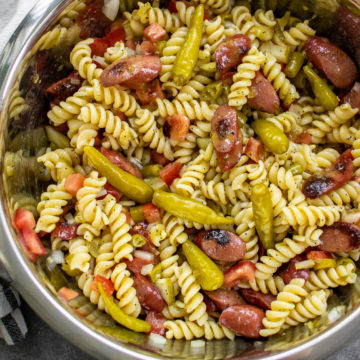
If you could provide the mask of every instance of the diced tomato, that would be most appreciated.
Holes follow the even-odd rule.
[[[164,324],[167,319],[161,314],[153,311],[149,311],[146,316],[146,320],[151,326],[151,332],[157,334],[161,335],[165,335],[165,328]]]
[[[39,255],[34,254],[30,252],[26,245],[24,237],[22,233],[23,232],[18,231],[17,233],[18,235],[18,239],[21,246],[26,255],[32,262],[36,262],[39,256]]]
[[[57,131],[61,132],[62,133],[67,133],[69,129],[68,124],[66,121],[65,123],[64,123],[60,125],[54,126],[53,124],[53,128]]]
[[[91,49],[91,52],[92,56],[100,56],[102,57],[106,51],[109,45],[108,44],[106,39],[102,38],[95,38],[92,44],[89,45]]]
[[[126,263],[127,267],[131,272],[136,273],[141,273],[142,268],[146,265],[153,264],[153,261],[149,261],[141,258],[133,257],[133,259],[132,261],[126,260],[122,260]]]
[[[118,110],[112,110],[112,111],[114,115],[119,117],[121,121],[129,122],[128,121],[128,120],[125,114],[122,112]]]
[[[132,40],[126,40],[125,45],[127,47],[133,50],[136,50],[136,43]]]
[[[160,41],[164,39],[167,33],[165,29],[158,23],[154,23],[146,27],[144,31],[144,37],[150,41],[154,43],[155,42]]]
[[[304,130],[301,134],[296,137],[295,142],[299,144],[304,144],[311,145],[313,143],[312,138],[312,137],[308,132]]]
[[[79,17],[77,18],[76,22],[80,27],[80,39],[86,39],[92,37],[102,37],[106,28],[110,25],[111,21],[104,15],[102,10],[103,6],[103,1],[95,0],[87,4],[86,9],[80,13]]]
[[[158,172],[162,180],[169,186],[170,186],[175,179],[179,177],[180,171],[182,166],[180,162],[173,162],[169,164],[168,164]]]
[[[92,283],[91,288],[96,291],[98,291],[98,283],[100,283],[106,295],[111,296],[115,290],[114,285],[111,280],[108,279],[101,275],[96,275]]]
[[[110,26],[106,31],[106,38],[109,45],[109,46],[113,46],[118,42],[123,41],[121,42],[125,42],[126,34],[122,24],[123,22],[122,20],[118,20],[114,22],[113,22]]]
[[[131,220],[132,220],[131,216],[128,210],[124,208],[120,211],[124,214],[125,214],[126,218],[126,222],[129,226],[131,224]]]
[[[45,255],[46,251],[38,236],[33,229],[23,228],[22,233],[27,248],[32,254],[39,255]]]
[[[151,152],[151,162],[154,164],[159,164],[163,166],[164,166],[170,163],[170,159],[169,161],[164,155],[157,152],[156,149],[153,149]]]
[[[25,228],[29,229],[33,229],[35,227],[36,223],[33,215],[30,211],[20,208],[15,211],[15,212],[13,216],[14,226],[15,226],[17,230],[21,231],[25,229]]]
[[[99,129],[95,138],[95,141],[93,146],[97,149],[101,149],[100,148],[102,145],[103,138],[102,134],[100,130]]]
[[[333,257],[330,252],[319,250],[312,250],[307,253],[307,258],[311,260],[324,259],[333,259]]]
[[[103,147],[101,147],[101,153],[112,163],[127,172],[139,178],[140,179],[142,179],[142,175],[139,169],[133,164],[118,152],[117,151],[109,150]]]
[[[263,144],[258,140],[252,137],[250,137],[245,148],[244,153],[251,159],[256,162],[258,162],[261,158],[263,155]]]
[[[74,224],[58,223],[56,227],[53,231],[52,234],[54,237],[59,238],[63,240],[70,240],[74,239],[77,235],[77,232],[78,224]]]
[[[104,186],[104,190],[106,191],[106,195],[104,195],[100,197],[96,198],[99,200],[104,199],[108,194],[114,196],[116,200],[116,202],[118,202],[121,196],[121,195],[118,189],[113,186],[109,183],[107,182]]]
[[[58,290],[58,295],[63,298],[66,302],[68,302],[75,298],[79,295],[78,292],[75,291],[71,289],[64,287],[63,287]]]
[[[204,20],[210,20],[210,16],[207,10],[205,8],[204,10]]]
[[[140,44],[140,48],[144,54],[154,54],[156,52],[157,48],[152,42],[148,41],[144,41]]]
[[[82,188],[84,184],[85,178],[83,175],[76,173],[75,174],[71,174],[67,176],[64,186],[66,191],[75,196],[76,196],[77,192]]]
[[[242,280],[246,280],[253,281],[255,278],[255,269],[256,271],[255,265],[253,262],[246,260],[247,261],[242,261],[225,271],[224,275],[224,279],[223,286],[228,287],[226,288],[231,288],[236,285],[236,284]]]
[[[233,82],[233,75],[236,73],[234,72],[224,72],[226,73],[222,73],[220,78],[222,82],[223,86],[231,86]]]
[[[80,88],[82,82],[82,78],[76,70],[69,75],[63,79],[60,80],[50,86],[46,89],[46,93],[49,98],[55,104],[59,104],[63,100],[72,95]]]
[[[309,269],[296,269],[295,264],[304,260],[304,256],[302,255],[298,255],[290,260],[288,263],[281,266],[277,273],[283,280],[286,284],[290,283],[291,280],[295,278],[302,278],[306,280],[308,280],[308,279],[310,275]]]
[[[158,79],[155,79],[155,80],[149,83],[143,83],[144,86],[140,89],[140,88],[136,90],[136,94],[138,97],[142,105],[146,105],[150,104],[155,101],[155,99],[159,98],[160,99],[164,99],[165,95],[161,88],[160,83]]]
[[[147,278],[143,276],[136,272],[133,277],[134,282],[134,286],[136,290],[137,296],[142,307],[147,310],[151,310],[157,312],[161,312],[165,305],[165,303],[159,291],[155,285],[150,282]]]
[[[171,126],[170,139],[176,141],[180,142],[185,140],[185,138],[189,130],[190,124],[190,120],[187,116],[178,114],[174,114],[176,115],[169,116],[165,119],[169,124]]]
[[[147,204],[142,205],[145,218],[148,223],[160,222],[161,220],[160,212],[158,208],[153,204],[151,203],[147,203]]]
[[[176,13],[178,12],[176,6],[176,0],[170,0],[170,1],[168,5],[168,10],[172,13]]]

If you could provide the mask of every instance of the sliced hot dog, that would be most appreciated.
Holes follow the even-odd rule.
[[[341,187],[347,183],[352,178],[354,169],[353,160],[351,153],[348,149],[341,155],[339,157],[336,162],[322,173],[316,174],[312,176],[306,180],[303,186],[303,191],[304,195],[312,199],[314,199],[324,194],[326,194]]]
[[[313,65],[321,72],[338,88],[346,88],[352,86],[356,80],[358,75],[357,69],[351,58],[342,50],[333,44],[326,38],[315,36],[309,38],[305,43],[305,49],[307,56]]]
[[[291,259],[289,263],[285,264],[279,269],[278,273],[279,277],[280,275],[286,284],[290,283],[291,280],[295,278],[302,278],[306,280],[308,280],[310,273],[309,269],[302,269],[298,270],[296,269],[295,264],[301,261],[306,260],[300,255],[299,255]]]
[[[133,278],[137,296],[142,307],[147,310],[151,310],[155,312],[159,313],[164,309],[165,303],[158,289],[145,277],[140,274],[135,273],[132,278]]]
[[[219,167],[222,172],[225,172],[232,169],[238,162],[240,160],[242,153],[243,146],[242,135],[243,134],[239,133],[238,140],[237,138],[233,147],[230,151],[225,153],[216,151]]]
[[[256,338],[260,337],[259,331],[263,328],[262,320],[265,316],[264,311],[254,306],[250,305],[236,305],[229,307],[223,311],[219,319],[219,323],[232,331],[239,336],[243,336],[249,338]]]
[[[337,30],[343,35],[342,38],[348,44],[351,49],[359,66],[360,64],[360,39],[359,35],[360,31],[360,18],[353,14],[349,9],[344,6],[339,6],[336,10],[336,16],[338,28]]]
[[[259,70],[252,81],[252,84],[249,90],[249,94],[247,103],[251,108],[268,113],[273,114],[277,112],[280,106],[280,100],[274,88],[270,82],[264,77]]]
[[[223,153],[229,152],[233,147],[237,138],[238,138],[239,128],[237,118],[237,114],[235,108],[225,105],[223,105],[218,107],[218,108],[215,112],[211,122],[211,137],[215,147],[216,151]]]
[[[253,305],[261,308],[266,310],[270,310],[271,308],[271,302],[275,300],[276,300],[276,296],[275,296],[271,294],[264,294],[258,291],[248,288],[250,289],[240,289],[241,294],[246,301],[247,302],[251,305]]]
[[[228,231],[215,229],[217,230],[203,231],[199,233],[195,240],[196,244],[211,258],[215,260],[221,261],[225,261],[229,262],[241,260],[244,256],[246,251],[246,246],[244,241],[239,237],[235,234]]]
[[[350,223],[344,222],[335,222],[333,225],[324,227],[323,229],[323,233],[320,238],[322,243],[319,247],[319,249],[330,252],[347,252],[358,249],[360,248],[360,229],[355,225]]]
[[[355,82],[355,83],[349,92],[341,96],[340,97],[341,103],[346,103],[350,104],[352,108],[358,108],[359,112],[360,110],[360,84],[359,82]]]
[[[161,68],[161,64],[159,56],[155,55],[135,55],[117,61],[105,68],[100,77],[101,84],[106,87],[118,84],[134,89],[140,89],[143,83],[149,82],[155,79],[159,75]]]
[[[214,302],[219,310],[224,310],[230,306],[247,304],[246,303],[242,297],[237,292],[232,290],[218,289],[219,290],[211,291],[205,291],[206,295]]]
[[[217,65],[218,70],[221,72],[227,72],[231,70],[241,63],[243,58],[249,50],[251,46],[251,42],[250,38],[246,35],[241,34],[237,34],[228,38],[222,42],[218,45],[215,51],[215,58]]]

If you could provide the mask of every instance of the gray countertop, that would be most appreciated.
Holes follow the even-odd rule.
[[[50,328],[24,303],[22,306],[23,313],[29,329],[26,340],[21,344],[14,346],[8,346],[0,339],[0,360],[19,360],[23,359],[30,360],[55,360],[59,359],[66,360],[70,359],[85,360],[91,360],[92,358],[75,347]],[[37,0],[0,0],[0,16],[2,27],[0,34],[0,50],[2,49],[6,41],[11,35],[16,26],[30,9]],[[346,346],[337,353],[328,358],[328,360],[351,360],[360,359],[360,338],[352,344]]]

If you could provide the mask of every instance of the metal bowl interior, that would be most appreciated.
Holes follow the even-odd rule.
[[[329,310],[333,309],[330,319],[326,314],[315,322],[313,327],[303,326],[292,328],[280,335],[273,337],[267,341],[247,341],[239,338],[234,341],[224,340],[210,341],[203,347],[191,347],[191,341],[169,340],[164,344],[157,344],[144,335],[136,334],[123,329],[112,335],[105,335],[100,328],[69,306],[63,304],[49,284],[43,271],[28,260],[22,250],[11,224],[11,215],[17,205],[27,193],[39,194],[38,182],[34,178],[34,174],[26,173],[10,180],[6,174],[6,152],[13,136],[10,116],[12,103],[16,89],[36,48],[36,44],[41,35],[55,23],[62,11],[72,4],[71,0],[62,1],[52,0],[40,0],[20,25],[4,49],[0,62],[0,101],[1,107],[0,130],[0,160],[3,175],[0,180],[1,203],[0,236],[1,260],[5,265],[22,295],[34,310],[51,326],[74,344],[95,357],[103,359],[117,359],[122,356],[129,358],[144,359],[168,358],[177,359],[225,359],[229,358],[266,359],[295,359],[307,357],[313,359],[321,358],[345,346],[346,342],[357,335],[356,330],[360,325],[360,282],[337,291],[330,301]],[[324,31],[331,25],[331,14],[335,11],[338,4],[334,1],[323,1],[311,2],[312,9],[320,14],[314,21]],[[352,4],[352,9],[360,9],[360,5],[355,0]],[[25,141],[20,147],[24,152],[29,150]],[[23,163],[25,167],[32,159],[28,156]],[[32,130],[30,125],[27,130]]]

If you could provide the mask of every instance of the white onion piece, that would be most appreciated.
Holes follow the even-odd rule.
[[[341,220],[345,222],[353,223],[353,224],[357,223],[360,219],[360,211],[350,212],[348,212],[344,211],[341,216]]]
[[[108,65],[104,58],[104,57],[99,56],[95,55],[93,56],[93,60],[94,60],[102,66],[102,67],[106,68]]]
[[[65,262],[64,256],[63,252],[59,250],[56,250],[52,252],[51,256],[53,260],[56,264],[64,264]]]
[[[151,253],[146,251],[140,250],[135,250],[134,252],[134,256],[136,257],[150,262],[153,261],[154,257],[154,254]]]
[[[141,270],[141,275],[145,276],[151,273],[151,272],[153,268],[153,264],[146,264],[148,265],[144,265]]]
[[[151,332],[149,336],[149,340],[154,344],[157,344],[162,345],[166,343],[166,338],[158,334],[153,333]]]
[[[113,22],[116,18],[119,10],[120,4],[120,0],[104,0],[104,6],[102,10],[104,15],[109,19]]]
[[[71,213],[67,213],[65,216],[65,221],[66,219],[67,224],[71,225],[76,223],[74,218],[72,214]]]
[[[106,189],[102,188],[104,189],[101,189],[97,194],[97,198],[103,197],[103,196],[107,195],[107,193]]]

